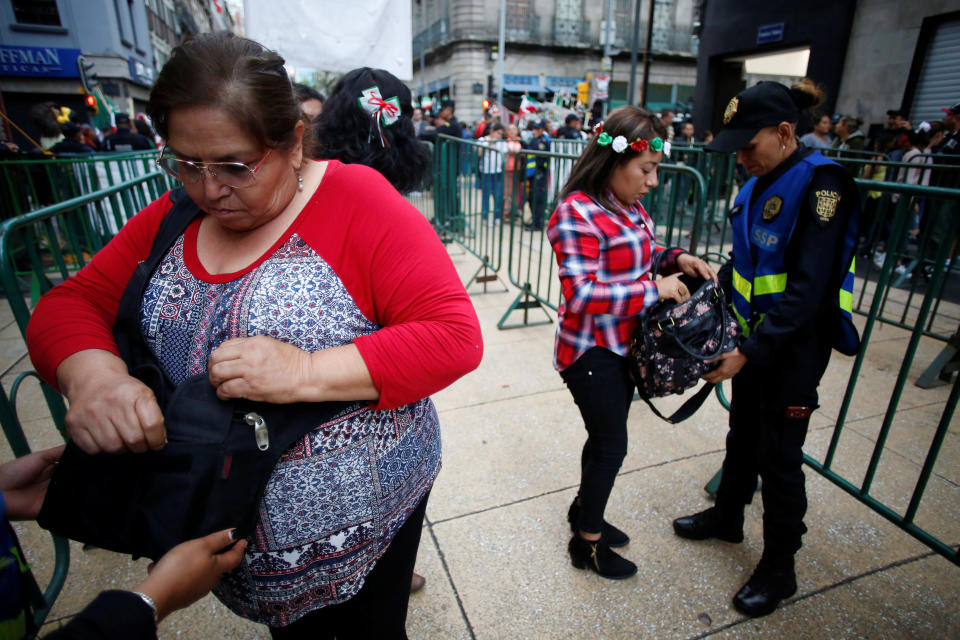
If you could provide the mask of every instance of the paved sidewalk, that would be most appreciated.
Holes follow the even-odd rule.
[[[484,333],[485,357],[480,369],[434,396],[443,428],[444,466],[431,496],[416,570],[428,577],[426,588],[411,597],[407,631],[412,639],[791,638],[960,638],[960,570],[814,472],[807,470],[809,532],[798,558],[799,593],[768,618],[747,620],[733,609],[729,600],[750,574],[762,551],[759,496],[747,511],[746,541],[741,544],[684,541],[672,535],[671,520],[709,505],[703,486],[722,463],[726,413],[713,397],[695,417],[677,426],[661,422],[640,402],[634,404],[629,423],[630,449],[610,501],[606,517],[633,537],[622,553],[640,566],[636,578],[611,582],[572,567],[565,549],[570,535],[565,512],[575,493],[584,431],[576,408],[551,364],[554,324],[499,332],[495,326],[517,292],[473,295]],[[922,391],[911,384],[941,345],[923,340],[874,484],[874,495],[903,511],[950,387]],[[877,325],[834,467],[855,483],[860,483],[909,337],[906,332]],[[70,576],[50,618],[52,625],[76,612],[102,588],[129,588],[141,579],[147,563],[72,544]],[[916,522],[950,543],[960,543],[960,439],[954,423],[929,485]],[[269,638],[265,629],[238,619],[209,596],[191,608],[174,614],[161,627],[161,638]],[[823,456],[853,359],[835,356],[821,388],[822,409],[815,414],[806,445],[810,455]],[[0,320],[0,370],[7,390],[17,372],[30,367],[4,304]],[[29,383],[18,404],[35,448],[56,445],[57,436],[44,420],[29,418],[40,396]],[[48,574],[52,555],[48,536],[31,525],[17,525],[42,582]],[[453,245],[450,253],[464,279],[475,272],[479,262]],[[673,397],[659,401],[667,410],[680,404]],[[11,456],[4,443],[0,460]]]

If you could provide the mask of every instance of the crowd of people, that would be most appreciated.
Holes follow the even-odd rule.
[[[404,638],[409,593],[423,584],[413,572],[426,506],[441,464],[440,421],[430,396],[480,365],[483,347],[477,315],[435,230],[402,195],[420,188],[436,136],[476,137],[482,218],[491,225],[525,202],[532,208],[531,229],[545,231],[557,261],[562,294],[553,361],[585,424],[578,490],[565,515],[572,533],[567,548],[572,565],[613,580],[632,577],[638,566],[619,552],[631,535],[606,520],[607,505],[627,449],[627,418],[635,392],[626,357],[641,316],[660,301],[689,301],[691,278],[719,282],[743,333],[738,347],[718,357],[706,381],[734,380],[723,474],[714,507],[673,521],[677,537],[742,542],[745,510],[761,480],[764,554],[732,604],[746,616],[766,616],[797,591],[795,560],[806,526],[802,447],[831,351],[856,354],[860,340],[851,318],[852,266],[861,217],[860,198],[850,170],[823,153],[868,147],[859,118],[811,114],[825,97],[809,79],[791,87],[764,81],[730,99],[718,135],[697,136],[693,122],[627,105],[588,125],[574,112],[555,130],[544,118],[531,118],[525,131],[491,117],[466,130],[446,100],[433,116],[414,106],[409,88],[387,71],[363,67],[344,74],[327,97],[289,81],[281,56],[248,39],[204,34],[176,48],[157,78],[146,110],[161,142],[156,165],[183,184],[138,212],[84,269],[40,298],[26,334],[30,356],[41,377],[68,398],[68,447],[85,455],[159,456],[178,437],[169,402],[177,390],[201,380],[231,412],[251,420],[250,403],[294,405],[308,426],[283,452],[255,503],[256,525],[245,537],[223,529],[169,548],[146,580],[129,591],[107,591],[55,635],[59,638],[155,638],[157,621],[211,590],[234,613],[267,626],[273,638]],[[671,143],[691,145],[707,138],[706,150],[734,154],[749,175],[730,212],[733,244],[730,260],[717,272],[701,258],[661,244],[642,200],[659,184],[658,170]],[[915,184],[930,184],[926,158],[958,153],[959,104],[945,109],[945,121],[913,126],[897,111],[871,146],[918,164],[904,178]],[[0,465],[0,508],[10,520],[36,518],[58,463],[68,461],[62,446]],[[547,211],[548,155],[553,139],[582,140],[585,146],[562,189],[555,211]],[[151,137],[133,132],[138,119],[116,114],[117,130],[98,143],[108,152],[147,148]],[[87,130],[68,121],[46,131],[39,144],[55,153],[79,153]],[[4,553],[17,546],[6,522],[0,534]],[[312,413],[335,404],[334,418],[311,422]],[[919,201],[914,215],[917,229],[927,213]]]

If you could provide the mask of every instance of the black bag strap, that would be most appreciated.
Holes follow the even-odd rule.
[[[174,387],[173,383],[167,378],[155,356],[146,343],[141,332],[139,314],[144,292],[152,274],[175,241],[200,212],[199,206],[187,195],[182,187],[169,191],[169,197],[173,204],[159,227],[149,257],[137,265],[122,295],[113,329],[114,337],[121,357],[127,364],[130,373],[141,380],[154,391],[161,410],[165,408]]]
[[[698,359],[706,361],[714,359],[720,356],[724,351],[724,340],[719,340],[715,352],[711,354],[701,354],[692,349],[672,330],[673,324],[669,324],[658,327],[665,333],[669,334],[677,345],[692,357]],[[724,295],[722,291],[717,285],[713,285],[713,294],[710,298],[710,303],[718,309],[721,315],[721,323],[718,329],[721,337],[730,321],[730,316]],[[706,280],[702,286],[708,286],[712,281]]]
[[[705,383],[697,393],[692,396],[672,414],[667,418],[653,405],[648,397],[640,396],[656,416],[669,423],[674,424],[684,421],[693,415],[703,404],[715,386],[715,383]]]

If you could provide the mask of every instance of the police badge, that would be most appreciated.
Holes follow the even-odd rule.
[[[763,205],[762,214],[763,219],[769,221],[776,217],[780,211],[784,200],[779,196],[773,196]]]
[[[723,116],[723,121],[724,125],[728,125],[736,113],[739,105],[739,101],[737,97],[733,97],[729,102],[725,109]]]
[[[816,210],[815,212],[821,222],[826,223],[835,215],[837,205],[842,196],[836,191],[824,189],[825,190],[817,190],[815,194],[817,198]]]

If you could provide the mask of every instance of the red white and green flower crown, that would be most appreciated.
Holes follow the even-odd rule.
[[[603,122],[599,122],[594,128],[594,133],[597,134],[597,144],[601,146],[610,146],[615,153],[622,153],[628,147],[639,153],[650,149],[657,152],[663,151],[664,155],[669,157],[670,151],[670,143],[663,140],[658,136],[649,141],[644,139],[640,138],[628,143],[627,138],[621,135],[613,137],[603,129]]]

